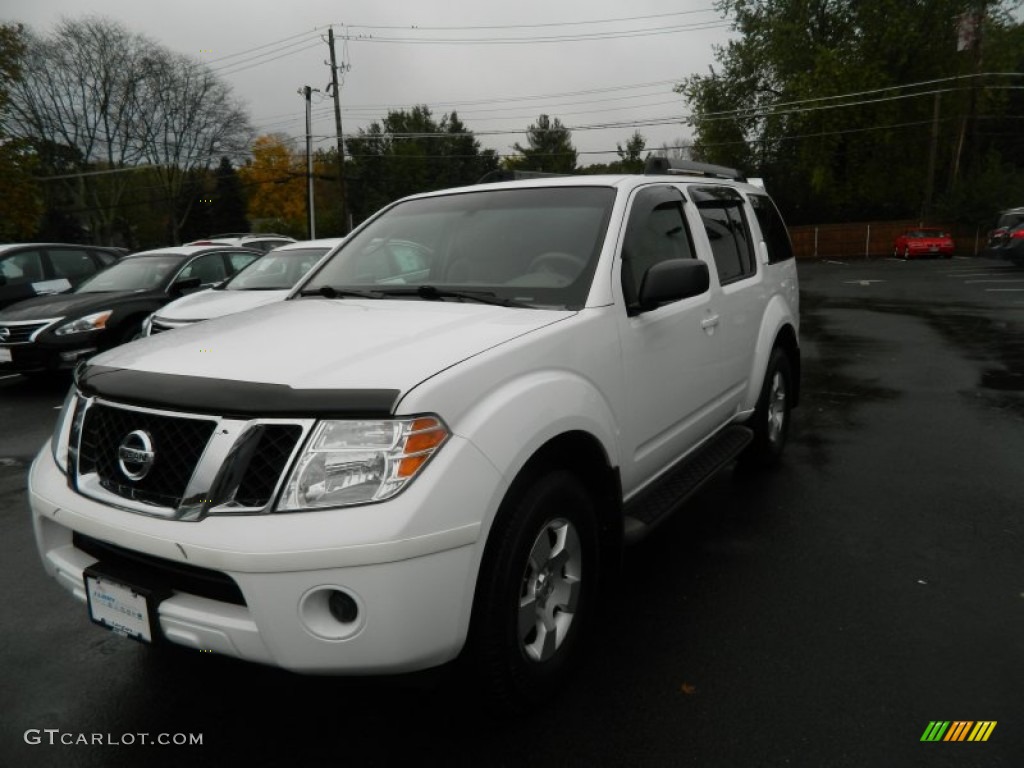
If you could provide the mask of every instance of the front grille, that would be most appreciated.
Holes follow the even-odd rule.
[[[79,474],[95,473],[104,488],[117,496],[169,508],[176,508],[180,505],[192,476],[216,425],[214,420],[181,417],[112,407],[95,403],[86,413],[82,427],[79,457]],[[151,468],[143,478],[133,481],[119,468],[118,449],[127,436],[135,430],[143,430],[150,436],[155,457]]]
[[[279,480],[286,467],[287,462],[302,434],[302,429],[299,425],[289,424],[265,424],[260,427],[261,433],[234,497],[234,503],[246,507],[262,507],[269,503]]]
[[[53,320],[45,320],[40,322],[25,323],[19,324],[9,324],[0,326],[0,337],[5,345],[29,343],[33,334],[53,322]],[[3,330],[7,330],[6,339],[2,332]]]
[[[245,600],[237,584],[228,575],[221,572],[168,560],[128,549],[73,532],[73,545],[78,549],[98,559],[102,564],[111,566],[125,578],[136,582],[133,586],[144,587],[161,587],[210,599],[245,606]]]

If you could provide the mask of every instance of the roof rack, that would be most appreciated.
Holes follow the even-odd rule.
[[[539,178],[560,177],[568,176],[573,174],[558,173],[535,171],[496,169],[487,173],[476,182],[478,184],[494,182],[510,181]]]
[[[736,169],[723,166],[678,159],[673,159],[657,156],[652,156],[647,159],[645,170],[645,175],[698,175],[713,178],[729,179],[739,181],[746,181],[746,176]]]

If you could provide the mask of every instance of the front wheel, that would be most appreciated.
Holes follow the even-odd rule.
[[[788,355],[781,347],[774,347],[769,359],[762,388],[752,420],[748,424],[754,432],[754,438],[742,456],[744,463],[771,467],[778,462],[783,452],[788,435],[791,405],[794,390],[792,368]]]
[[[501,708],[515,712],[543,702],[557,693],[578,659],[583,639],[587,633],[596,607],[599,553],[595,503],[578,478],[566,470],[555,470],[536,478],[504,504],[492,532],[481,568],[471,630],[470,653],[478,681]]]

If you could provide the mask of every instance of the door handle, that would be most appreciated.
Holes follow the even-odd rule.
[[[714,327],[718,325],[719,321],[719,315],[711,315],[701,320],[700,325],[702,329],[707,330]]]

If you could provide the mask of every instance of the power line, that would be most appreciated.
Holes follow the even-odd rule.
[[[253,52],[281,44],[299,37],[304,37],[308,38],[311,34],[315,34],[316,29],[299,33],[274,41],[231,54],[229,54],[208,60],[207,63],[212,64],[240,57],[247,56]]]
[[[642,16],[624,17],[609,19],[575,21],[569,22],[552,22],[536,24],[521,24],[474,26],[439,26],[435,27],[415,25],[347,25],[351,28],[370,29],[390,29],[407,30],[411,28],[429,31],[484,30],[538,28],[586,25],[646,20],[711,12],[717,11],[713,6],[706,8]]]
[[[553,43],[581,42],[674,34],[679,32],[700,31],[729,27],[731,22],[715,21],[648,29],[586,33],[571,35],[519,37],[465,38],[432,38],[360,36],[345,36],[347,41],[363,43],[412,44],[476,45],[548,44]]]
[[[302,47],[292,50],[284,52],[270,58],[265,58],[249,63],[239,62],[235,64],[230,64],[213,72],[225,76],[233,75],[243,71],[306,51],[316,48],[321,44],[318,37],[317,41],[310,42]]]

